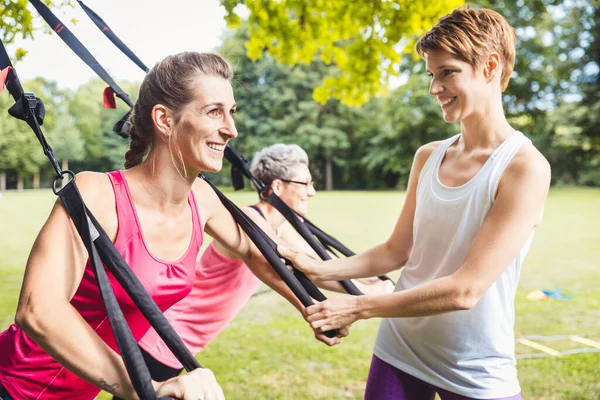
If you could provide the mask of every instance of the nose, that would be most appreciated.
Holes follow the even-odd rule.
[[[309,198],[314,197],[316,195],[316,191],[315,188],[312,183],[311,183],[307,185],[307,194]]]
[[[225,118],[224,123],[225,126],[220,129],[221,133],[222,133],[228,136],[232,139],[234,139],[238,136],[238,132],[236,128],[234,119],[231,115],[227,115]]]
[[[444,88],[439,82],[436,78],[432,78],[429,89],[429,94],[433,96],[437,96],[442,93],[443,93],[445,89]]]

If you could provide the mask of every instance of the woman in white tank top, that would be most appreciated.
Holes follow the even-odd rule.
[[[520,389],[516,374],[514,351],[514,299],[522,262],[531,242],[535,227],[540,223],[550,181],[549,163],[524,135],[511,127],[505,118],[501,100],[513,69],[515,53],[515,33],[502,16],[490,10],[461,8],[442,18],[417,44],[417,50],[424,59],[431,79],[430,93],[439,102],[445,122],[460,122],[461,133],[444,141],[426,144],[417,151],[410,175],[405,202],[393,233],[385,243],[351,258],[320,262],[291,249],[281,249],[281,253],[312,279],[340,280],[385,274],[404,267],[394,293],[374,296],[339,296],[307,308],[308,320],[313,327],[324,331],[348,326],[359,319],[381,317],[365,399],[432,399],[436,391],[442,399],[520,399]]]

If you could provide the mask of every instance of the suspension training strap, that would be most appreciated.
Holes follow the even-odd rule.
[[[96,13],[87,6],[80,0],[77,0],[79,4],[87,15],[94,23],[114,45],[118,47],[123,53],[145,72],[149,71],[148,67],[128,48],[110,28],[102,18]]]
[[[46,22],[78,57],[88,65],[103,81],[109,85],[104,92],[104,105],[108,108],[117,108],[113,97],[115,95],[125,102],[131,109],[135,105],[126,92],[117,85],[117,84],[88,50],[64,24],[40,0],[29,0]],[[113,130],[125,139],[129,135],[122,129],[126,122],[119,121]]]
[[[312,282],[300,271],[295,269],[293,274],[282,262],[281,257],[276,251],[277,244],[253,221],[210,182],[202,175],[200,175],[209,185],[215,192],[225,207],[231,214],[235,220],[249,237],[276,272],[292,291],[305,307],[307,307],[313,304],[311,297],[319,301],[323,301],[327,299]],[[338,330],[324,332],[329,337],[337,336]]]

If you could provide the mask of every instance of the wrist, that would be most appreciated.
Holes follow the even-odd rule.
[[[358,319],[369,319],[374,317],[373,310],[373,296],[369,295],[363,295],[361,296],[356,296],[356,303]]]

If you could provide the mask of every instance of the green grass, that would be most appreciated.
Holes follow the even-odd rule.
[[[361,399],[378,323],[375,319],[354,324],[350,336],[339,346],[329,348],[315,341],[310,330],[295,310],[272,292],[252,299],[220,336],[198,357],[202,364],[214,370],[229,399]],[[552,189],[547,203],[544,222],[538,230],[531,250],[525,263],[516,300],[517,317],[515,331],[517,336],[579,334],[600,342],[600,190],[572,188]],[[311,203],[310,219],[356,251],[364,250],[387,238],[392,229],[404,199],[402,192],[333,192],[319,194]],[[53,204],[54,196],[48,191],[30,191],[22,193],[8,192],[0,202],[0,329],[6,328],[13,319],[24,265],[35,236]],[[600,399],[600,353],[540,359],[521,360],[517,363],[524,399]],[[533,289],[558,289],[574,297],[571,301],[555,301],[529,302],[524,296]],[[238,204],[251,204],[255,199],[254,193],[229,193]],[[584,346],[565,341],[542,343],[560,350]],[[518,344],[518,354],[538,352]]]

